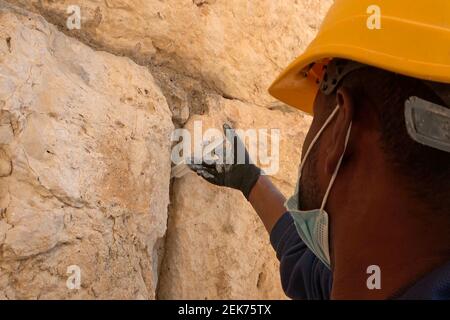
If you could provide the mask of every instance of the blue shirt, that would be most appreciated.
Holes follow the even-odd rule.
[[[282,285],[283,289],[287,296],[293,299],[311,299],[315,300],[326,299],[330,299],[332,283],[332,273],[307,247],[300,238],[297,232],[291,215],[287,211],[279,220],[274,227],[271,233],[271,243],[275,250],[280,263],[280,272]],[[432,300],[450,299],[450,261],[448,263],[432,272],[405,290],[399,295],[394,298],[396,299]]]

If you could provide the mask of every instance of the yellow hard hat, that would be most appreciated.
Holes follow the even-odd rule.
[[[323,74],[324,67],[332,58],[339,58],[351,60],[408,76],[431,81],[446,83],[450,83],[450,0],[336,0],[326,16],[317,36],[304,53],[288,66],[269,88],[269,93],[280,101],[306,112],[312,114],[314,100]],[[377,18],[378,13],[380,25],[372,24]]]

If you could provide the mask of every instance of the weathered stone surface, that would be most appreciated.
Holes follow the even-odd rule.
[[[206,1],[182,0],[155,1],[151,0],[21,0],[8,0],[39,12],[53,23],[59,25],[70,34],[78,37],[98,47],[132,57],[140,63],[164,64],[170,66],[179,73],[186,73],[206,81],[210,87],[225,95],[261,105],[267,105],[273,101],[267,93],[268,86],[281,69],[300,53],[313,37],[319,26],[322,17],[333,0],[295,0],[284,1],[262,0],[210,0]],[[66,25],[69,5],[80,5],[82,23],[80,30],[67,31]]]
[[[127,58],[120,58],[104,52],[97,52],[58,31],[41,17],[14,9],[0,2],[0,243],[0,298],[15,299],[78,298],[154,298],[157,283],[158,251],[166,229],[169,194],[171,115],[164,97],[147,69],[139,66]],[[81,268],[81,290],[69,290],[65,283],[68,278],[67,269],[72,264]]]
[[[238,191],[215,187],[192,173],[176,181],[173,186],[166,245],[165,257],[161,271],[158,297],[164,299],[278,299],[286,298],[281,288],[278,269],[279,265],[269,241],[268,234],[251,206]],[[216,128],[220,131],[223,123],[231,123],[234,127],[242,129],[280,129],[281,136],[280,151],[280,171],[271,179],[286,196],[294,191],[301,146],[310,123],[310,119],[293,110],[287,113],[279,110],[270,110],[212,95],[207,98],[208,113],[203,116],[193,116],[186,125],[191,131],[195,121],[201,120],[204,132],[208,128]]]
[[[192,174],[174,182],[170,191],[170,134],[173,126],[191,128],[196,120],[202,120],[204,128],[220,128],[225,121],[244,129],[281,128],[281,150],[280,171],[272,179],[286,196],[293,192],[302,141],[311,120],[273,100],[266,93],[268,86],[285,65],[301,51],[311,39],[332,0],[207,0],[5,0],[28,10],[12,8],[0,0],[0,299],[70,298],[199,299],[273,299],[284,298],[278,276],[278,264],[264,228],[251,207],[239,192],[213,186]],[[68,5],[79,5],[81,9],[81,30],[67,30]],[[69,290],[66,285],[69,265],[81,266],[81,290]],[[166,233],[169,197],[169,226]]]

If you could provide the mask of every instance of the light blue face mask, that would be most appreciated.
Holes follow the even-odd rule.
[[[343,153],[334,172],[322,202],[320,209],[305,211],[300,211],[298,201],[301,176],[304,165],[313,147],[323,132],[338,112],[340,106],[337,106],[312,141],[299,168],[298,180],[295,194],[291,198],[286,201],[285,206],[292,216],[299,236],[312,252],[330,269],[329,230],[329,220],[328,215],[324,208],[330,192],[335,180],[342,162],[351,132],[351,123],[346,136],[344,149]]]

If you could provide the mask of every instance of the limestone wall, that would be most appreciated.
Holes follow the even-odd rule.
[[[281,131],[280,170],[272,179],[286,195],[293,192],[302,143],[310,122],[309,118],[273,100],[266,92],[269,84],[289,61],[301,52],[314,35],[332,0],[206,0],[74,0],[0,0],[0,299],[175,299],[179,298],[196,299],[285,299],[279,283],[278,264],[263,226],[243,196],[236,191],[214,187],[193,174],[174,181],[170,179],[171,134],[174,128],[192,128],[194,122],[201,119],[205,127],[221,128],[222,122],[230,122],[238,128],[277,128]],[[66,12],[69,5],[78,5],[81,13],[81,29],[68,30],[66,23],[71,14]],[[81,288],[68,289],[68,266],[79,266],[81,273]]]

